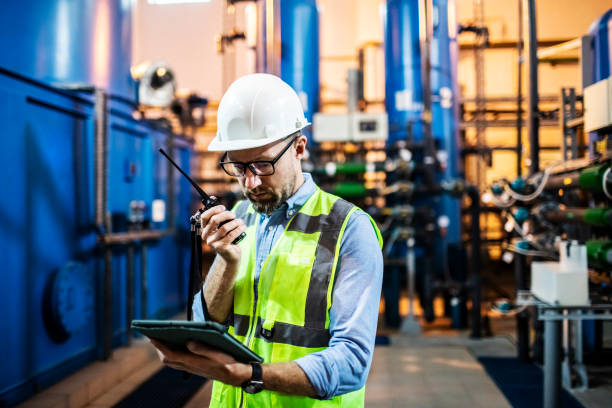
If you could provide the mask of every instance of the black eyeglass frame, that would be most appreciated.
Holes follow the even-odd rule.
[[[291,140],[279,153],[274,159],[270,160],[258,160],[246,162],[232,161],[224,161],[222,160],[228,156],[226,151],[222,157],[222,159],[219,163],[224,172],[230,176],[235,177],[245,177],[248,169],[255,175],[260,176],[270,176],[275,174],[275,164],[285,153],[293,144],[298,137],[301,136],[301,133],[296,133],[293,137],[289,136]],[[272,168],[272,173],[268,174],[259,174],[256,169],[253,165],[253,163],[263,163],[270,164]],[[230,165],[233,164],[238,164],[244,167],[244,174],[238,176],[229,172],[225,167],[225,165]]]

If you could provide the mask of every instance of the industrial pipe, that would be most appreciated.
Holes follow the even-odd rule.
[[[173,230],[168,229],[166,230],[151,230],[133,231],[118,233],[112,233],[102,234],[98,236],[98,242],[104,245],[117,245],[133,243],[139,241],[158,240],[166,236],[170,236],[174,234]]]
[[[609,164],[600,164],[573,171],[568,173],[550,176],[546,184],[547,189],[561,189],[581,188],[590,191],[603,192],[607,191],[608,193],[612,192],[612,179],[611,168]]]
[[[535,0],[523,0],[525,5],[527,21],[528,36],[527,47],[529,81],[528,110],[528,132],[530,144],[530,174],[536,174],[539,170],[539,134],[538,81],[537,33]]]
[[[565,209],[558,209],[547,211],[542,215],[549,221],[558,223],[569,222],[580,222],[591,225],[601,227],[612,226],[612,209],[608,208],[567,208]]]
[[[94,126],[94,201],[95,223],[99,230],[105,230],[106,224],[107,186],[107,134],[108,130],[107,117],[108,96],[104,90],[97,88],[95,91],[95,102],[94,111],[95,113]]]
[[[524,13],[523,8],[523,0],[518,0],[518,33],[517,52],[518,56],[517,60],[518,68],[517,93],[517,121],[516,130],[517,134],[516,136],[517,142],[516,151],[517,173],[517,177],[521,177],[522,173],[522,129],[523,125],[522,120],[522,102],[523,98],[522,91],[523,72],[524,48],[523,40],[524,36],[523,29],[523,18]]]
[[[604,267],[608,267],[612,266],[612,241],[604,240],[591,240],[586,242],[588,260],[598,266]]]
[[[480,261],[480,248],[481,244],[480,239],[480,194],[478,188],[474,186],[469,185],[465,187],[465,193],[470,197],[471,237],[472,241],[471,256],[471,262],[472,274],[471,278],[472,290],[472,317],[471,338],[481,338],[481,298]]]

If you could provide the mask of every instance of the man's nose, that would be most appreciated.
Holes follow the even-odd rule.
[[[260,185],[261,185],[261,179],[256,175],[249,169],[247,169],[244,178],[244,184],[247,189],[251,189],[255,188]]]

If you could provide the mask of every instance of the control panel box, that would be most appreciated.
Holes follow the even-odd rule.
[[[386,140],[388,136],[388,118],[386,113],[377,113],[355,112],[346,114],[330,114],[318,113],[314,115],[313,122],[313,130],[314,140],[318,142],[325,142],[327,141],[334,142],[348,141],[359,142],[370,140]]]

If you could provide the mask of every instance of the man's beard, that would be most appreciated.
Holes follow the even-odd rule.
[[[245,196],[248,198],[256,212],[270,215],[275,211],[281,207],[290,196],[293,189],[292,186],[285,185],[279,194],[275,193],[273,190],[266,187],[244,191]],[[260,198],[255,196],[255,194],[260,194],[265,192],[265,196]]]

